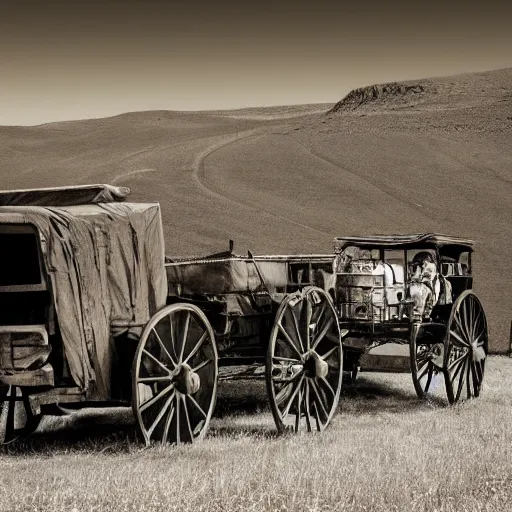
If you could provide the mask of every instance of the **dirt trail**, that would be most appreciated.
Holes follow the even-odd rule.
[[[205,193],[224,202],[228,202],[242,208],[251,210],[258,215],[264,215],[280,222],[285,222],[292,225],[309,230],[322,235],[331,236],[326,232],[315,228],[261,208],[254,204],[231,197],[225,193],[219,191],[223,188],[220,186],[215,190],[204,183],[204,177],[207,172],[205,166],[207,158],[220,150],[248,139],[257,139],[269,135],[266,131],[261,134],[261,130],[250,130],[250,131],[239,134],[229,140],[210,147],[197,157],[192,173],[193,179]]]

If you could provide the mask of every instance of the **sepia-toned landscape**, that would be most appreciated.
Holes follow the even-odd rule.
[[[490,349],[503,353],[509,351],[512,275],[505,270],[512,245],[510,234],[512,179],[512,68],[488,72],[368,87],[353,91],[335,105],[312,105],[209,112],[137,112],[104,119],[54,123],[31,127],[0,127],[2,189],[98,183],[108,183],[131,187],[133,200],[161,203],[167,256],[200,256],[227,249],[229,239],[235,239],[235,252],[278,253],[332,252],[332,237],[363,234],[440,232],[474,239],[477,244],[474,257],[475,287],[484,304],[490,324]]]
[[[61,122],[28,127],[0,126],[2,190],[105,182],[130,188],[132,200],[161,203],[167,256],[198,256],[227,249],[229,240],[234,239],[236,253],[330,253],[334,236],[365,234],[439,232],[475,239],[474,287],[483,303],[490,325],[490,355],[481,397],[449,407],[440,386],[439,398],[419,400],[409,374],[362,372],[355,383],[343,387],[339,413],[323,434],[277,436],[262,382],[221,383],[214,417],[205,440],[194,445],[142,447],[130,409],[91,409],[43,419],[34,435],[7,445],[0,456],[0,510],[7,512],[96,510],[155,511],[342,510],[359,511],[502,511],[512,500],[512,361],[509,357],[512,298],[512,274],[507,270],[512,247],[512,69],[369,86],[354,90],[337,103],[197,112],[158,111],[127,113],[115,117]]]

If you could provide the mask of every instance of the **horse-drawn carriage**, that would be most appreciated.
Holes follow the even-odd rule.
[[[278,430],[324,430],[338,408],[344,368],[353,371],[365,349],[390,341],[410,342],[413,380],[418,394],[424,396],[436,375],[444,372],[450,403],[459,400],[465,385],[466,397],[479,395],[487,349],[487,329],[483,309],[471,289],[471,243],[465,240],[431,235],[418,236],[336,239],[334,255],[236,256],[232,249],[200,259],[166,260],[159,205],[124,202],[130,190],[106,185],[0,192],[0,442],[34,430],[42,414],[56,414],[61,403],[71,408],[93,404],[132,405],[137,424],[147,444],[154,440],[165,442],[191,442],[205,435],[215,406],[219,379],[265,378],[273,416]],[[410,258],[419,252],[428,253],[437,264],[442,295],[431,290],[436,302],[420,312],[414,298]]]
[[[387,343],[409,343],[410,363],[414,386],[418,396],[423,397],[440,385],[438,377],[444,378],[447,396],[450,403],[480,395],[488,347],[488,336],[486,318],[481,302],[472,290],[471,258],[473,242],[463,238],[434,234],[388,235],[369,237],[348,237],[335,239],[336,305],[340,318],[340,327],[349,331],[343,342],[347,360],[346,369],[355,372],[360,354],[373,347]]]

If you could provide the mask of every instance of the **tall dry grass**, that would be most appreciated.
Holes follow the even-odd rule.
[[[207,440],[192,446],[143,448],[135,439],[130,411],[83,411],[70,417],[48,418],[31,438],[8,447],[0,459],[0,510],[5,511],[196,511],[323,510],[378,511],[500,511],[512,509],[512,359],[493,357],[489,360],[483,397],[468,403],[449,408],[439,401],[421,401],[415,397],[409,374],[362,374],[357,384],[346,388],[342,401],[342,412],[324,434],[277,437],[275,433],[262,385],[258,383],[230,383],[222,386],[216,414]]]

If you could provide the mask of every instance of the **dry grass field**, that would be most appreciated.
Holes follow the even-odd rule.
[[[415,396],[409,374],[362,373],[355,385],[345,387],[341,402],[341,412],[323,434],[276,436],[262,385],[258,381],[221,384],[216,413],[206,440],[193,445],[145,448],[135,437],[130,410],[85,410],[62,418],[46,418],[32,437],[7,447],[0,457],[0,509],[4,512],[35,511],[55,512],[88,511],[330,511],[499,511],[510,510],[512,501],[512,359],[495,356],[489,359],[483,395],[479,398],[452,408],[442,400],[421,401]]]

